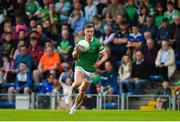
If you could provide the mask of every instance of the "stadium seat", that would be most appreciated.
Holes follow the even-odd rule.
[[[117,60],[119,61],[116,61],[116,65],[118,68],[121,64],[121,60]]]
[[[0,103],[0,107],[5,108],[14,108],[15,106],[15,102],[13,102],[1,101]]]
[[[9,83],[4,83],[3,86],[7,88],[10,87],[15,87],[15,83],[13,82]]]
[[[41,92],[42,84],[41,82],[37,83],[36,81],[33,85],[34,89],[35,94],[36,93],[40,93]]]
[[[142,106],[141,105],[140,110],[146,110],[144,111],[149,110],[155,110],[155,106]]]
[[[152,89],[154,86],[154,82],[153,84],[154,80],[156,82],[162,81],[162,79],[161,75],[151,75],[149,76],[149,80],[151,83]]]
[[[176,63],[177,66],[180,66],[180,60],[177,60]]]
[[[148,106],[155,106],[156,105],[156,101],[148,101]]]
[[[163,78],[159,75],[150,75],[149,78],[149,80],[154,81],[161,81],[162,79]]]
[[[108,102],[104,104],[106,110],[107,109],[116,109],[118,104],[117,102]]]

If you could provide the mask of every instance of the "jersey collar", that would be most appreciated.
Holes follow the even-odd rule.
[[[92,43],[94,37],[92,37],[91,40]],[[85,39],[86,41],[86,36]]]

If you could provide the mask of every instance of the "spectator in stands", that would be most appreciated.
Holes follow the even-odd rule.
[[[63,83],[66,83],[66,79],[70,78],[71,81],[74,81],[74,73],[70,65],[71,64],[65,63],[62,64],[63,66],[62,65],[64,73],[63,71],[61,74],[59,80],[61,80]],[[60,79],[60,78],[61,78],[62,79]]]
[[[13,65],[13,61],[9,56],[7,53],[3,53],[2,56],[2,62],[1,61],[0,63],[2,63],[2,65],[3,65],[0,71],[1,77],[3,79],[0,79],[0,83],[1,81],[6,82],[10,81],[10,82],[14,80],[12,74]]]
[[[120,89],[123,93],[124,91],[123,87],[124,83],[127,89],[127,93],[128,92],[132,94],[133,94],[133,87],[132,87],[130,78],[131,78],[132,65],[130,59],[128,55],[124,55],[122,58],[122,60],[121,64],[119,68],[119,72],[120,84],[121,85]]]
[[[176,69],[175,60],[175,56],[174,51],[171,46],[169,46],[168,42],[164,41],[162,42],[162,46],[158,53],[155,63],[158,68],[163,79],[164,80],[169,81],[169,77],[170,79],[174,73]]]
[[[124,21],[120,23],[119,26],[120,27],[119,31],[115,34],[113,42],[110,44],[111,53],[113,58],[115,58],[115,62],[117,60],[121,60],[122,56],[126,53],[126,47],[128,40],[129,31],[128,30],[128,26],[126,21]]]
[[[171,95],[171,88],[169,87],[169,83],[166,81],[165,80],[162,84],[162,88],[161,88],[157,91],[156,95],[165,95],[163,96],[168,95],[166,97],[160,96],[156,98],[156,109],[159,110],[165,109],[165,111],[168,107],[169,109],[169,101],[170,103],[169,95]]]
[[[144,59],[143,53],[142,52],[138,50],[137,52],[136,50],[135,57],[135,61],[132,65],[132,73],[131,71],[132,82],[133,82],[135,87],[134,90],[134,94],[139,95],[137,94],[142,94],[143,86],[143,85],[146,81],[148,78],[148,71],[147,64]]]
[[[117,15],[117,14],[121,13],[124,14],[124,10],[125,12],[123,5],[119,3],[118,5],[118,0],[111,0],[111,4],[107,7],[103,9],[103,15],[107,14],[105,13],[110,13],[110,17],[111,15],[114,20],[115,18]]]
[[[143,35],[140,33],[137,25],[132,25],[132,33],[129,34],[128,37],[127,52],[128,55],[133,56],[135,50],[140,49],[141,46],[143,42]]]
[[[85,16],[86,22],[88,22],[92,21],[93,16],[97,15],[97,8],[95,4],[93,4],[93,0],[87,0],[87,6],[85,8]]]
[[[53,92],[54,88],[55,77],[54,74],[48,73],[46,75],[46,79],[42,81],[42,93],[45,94],[49,95],[50,94]]]
[[[167,18],[164,18],[162,22],[162,24],[157,33],[157,42],[159,46],[161,45],[162,41],[166,41],[170,42],[170,40],[172,37],[172,33],[171,26],[170,28],[169,22]]]
[[[33,79],[32,75],[30,71],[26,62],[21,62],[19,66],[19,71],[16,76],[15,87],[16,88],[12,87],[9,87],[8,90],[8,94],[10,95],[9,97],[9,101],[11,98],[12,93],[20,93],[29,94],[31,87],[31,86]]]
[[[50,47],[46,47],[46,50],[42,56],[39,63],[38,68],[38,69],[33,71],[33,75],[35,83],[36,82],[40,82],[40,79],[42,75],[49,72],[55,75],[59,72],[61,71],[61,61],[59,56],[57,52],[54,52],[54,51],[53,47],[49,46]]]
[[[36,28],[37,24],[37,21],[34,19],[30,19],[29,26],[29,31],[30,31]]]
[[[2,46],[1,44],[0,49],[1,53],[4,52],[8,54],[8,55],[12,57],[13,54],[15,50],[15,44],[13,39],[12,41],[12,33],[10,32],[6,32],[5,37],[2,41]]]
[[[73,48],[71,41],[69,40],[70,38],[69,39],[69,34],[68,30],[62,30],[61,34],[62,36],[62,38],[60,42],[58,47],[58,51],[60,55],[62,60],[64,61],[68,61],[70,57],[70,53],[72,50],[72,46]]]
[[[104,34],[104,30],[103,19],[101,16],[97,16],[97,22],[92,21],[95,23],[95,36],[99,37],[102,36],[103,32]]]
[[[13,58],[14,61],[17,56],[18,55],[20,54],[20,49],[21,45],[25,45],[25,42],[23,41],[18,41],[17,47],[16,50],[15,50],[12,58]]]
[[[19,16],[17,16],[16,19],[16,27],[15,28],[17,33],[20,31],[18,30],[22,30],[27,31],[27,27],[24,21],[23,17]]]
[[[25,45],[21,45],[19,48],[19,50],[20,54],[17,55],[14,61],[14,64],[13,69],[16,73],[18,70],[19,64],[22,62],[26,62],[27,63],[27,67],[30,69],[31,69],[33,65],[32,58],[28,53],[28,50],[26,46]]]
[[[28,34],[24,31],[26,30],[20,29],[22,30],[19,30],[18,34],[18,38],[17,42],[19,43],[21,41],[25,42],[27,46],[29,43],[29,41],[26,36]]]
[[[66,77],[65,81],[64,83],[62,79],[64,74],[62,75],[61,75],[59,79],[59,84],[60,82],[63,92],[63,96],[60,101],[59,106],[62,110],[63,109],[69,108],[73,105],[72,101],[71,103],[67,105],[66,103],[65,105],[65,97],[70,93],[72,85],[72,81],[73,82],[69,76]]]
[[[49,11],[48,10],[50,1],[48,0],[43,0],[43,5],[40,9],[38,14],[38,18],[42,21],[46,21],[49,17]]]
[[[112,26],[113,20],[111,14],[107,12],[105,15],[103,23],[103,25],[107,25]]]
[[[153,40],[152,39],[148,39],[147,41],[146,39],[146,45],[144,49],[143,48],[144,59],[146,62],[148,66],[149,73],[150,75],[154,75],[158,73],[157,72],[155,64],[156,56],[157,58],[158,49],[155,44]]]
[[[37,16],[38,13],[40,9],[39,3],[37,1],[33,0],[28,0],[25,5],[25,8],[26,14],[28,17],[30,19]]]
[[[157,27],[153,22],[153,16],[149,15],[146,17],[146,23],[141,29],[140,27],[140,32],[143,33],[147,31],[151,32],[152,36],[153,39],[157,38],[156,37],[158,27],[157,29]]]
[[[137,12],[137,8],[135,4],[135,0],[128,0],[127,5],[125,8],[125,13],[130,24],[131,23],[132,24],[133,23],[137,23],[138,16]]]
[[[173,35],[172,39],[173,37],[172,42],[175,42],[175,49],[176,53],[177,57],[176,55],[177,60],[180,60],[180,14],[174,16],[174,22],[176,23],[172,24]]]
[[[151,32],[147,31],[145,32],[144,33],[144,37],[146,43],[148,41],[146,40],[152,39],[152,35]]]
[[[65,0],[58,0],[60,1],[55,4],[56,12],[59,12],[60,14],[60,19],[62,23],[64,23],[68,21],[68,18],[69,12],[71,8],[71,3],[70,5],[69,1]]]
[[[140,2],[140,6],[144,5],[147,6],[149,13],[149,15],[153,15],[154,14],[154,10],[153,5],[152,5],[150,0],[141,0]]]
[[[37,67],[38,64],[43,53],[43,49],[42,48],[38,43],[37,37],[31,37],[30,40],[30,45],[28,49],[29,54],[32,58],[34,67],[33,68]]]
[[[116,17],[116,18],[112,24],[112,27],[113,31],[118,32],[120,29],[119,25],[124,22],[126,18],[124,17],[126,16],[121,13],[119,13]]]
[[[138,22],[140,25],[140,26],[144,25],[146,21],[146,17],[148,16],[148,9],[146,5],[142,5],[140,8],[140,11],[138,17]]]
[[[15,9],[16,1],[12,0],[6,0],[3,5],[4,6],[6,7],[5,11],[6,9],[6,14],[5,15],[10,18],[14,19],[15,17]]]
[[[167,10],[164,14],[164,18],[168,18],[168,19],[170,23],[170,24],[174,23],[174,21],[173,17],[179,13],[179,11],[174,8],[174,3],[170,1],[167,3]]]
[[[104,32],[102,36],[100,38],[100,42],[104,44],[105,45],[109,45],[109,43],[111,43],[113,41],[115,33],[112,32],[112,30],[111,26],[107,25],[105,25],[104,28]]]
[[[44,31],[42,24],[37,24],[36,28],[37,30],[38,35],[37,33],[37,35],[39,42],[40,45],[43,46],[45,45],[45,43],[47,36],[45,32]]]
[[[79,10],[77,9],[76,8],[73,12],[73,18],[70,18],[69,20],[69,24],[71,24],[71,28],[74,32],[78,33],[78,32],[82,31],[85,24],[85,18],[82,16],[81,15]]]
[[[55,9],[55,7],[54,3],[50,3],[49,6],[49,18],[52,25],[57,25],[57,24],[60,19],[58,18],[60,18],[59,15],[59,11],[58,13]]]
[[[162,21],[164,17],[164,8],[162,3],[158,2],[156,5],[155,12],[155,18],[154,16],[155,20],[156,21],[154,21],[156,26],[160,27],[162,23]]]
[[[101,81],[100,85],[104,88],[108,88],[108,90],[107,94],[109,95],[118,94],[118,84],[117,79],[118,75],[117,74],[113,69],[112,63],[110,61],[106,61],[105,64],[105,70],[101,75]]]

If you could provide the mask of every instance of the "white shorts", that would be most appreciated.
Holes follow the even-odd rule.
[[[81,67],[80,66],[76,66],[75,69],[76,70],[78,70],[82,72],[84,76],[86,82],[91,83],[92,83],[92,78],[96,75],[93,73],[89,72],[85,70]]]

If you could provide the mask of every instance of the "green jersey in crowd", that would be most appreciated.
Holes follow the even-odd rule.
[[[86,52],[79,52],[78,61],[77,59],[76,66],[81,67],[88,72],[95,72],[96,68],[95,69],[94,65],[98,59],[99,53],[102,53],[104,50],[104,48],[102,44],[99,40],[100,39],[98,39],[94,37],[92,37],[91,42],[89,44],[90,47],[89,48]],[[76,44],[81,41],[85,41],[85,37],[83,37],[79,39],[76,43]]]

